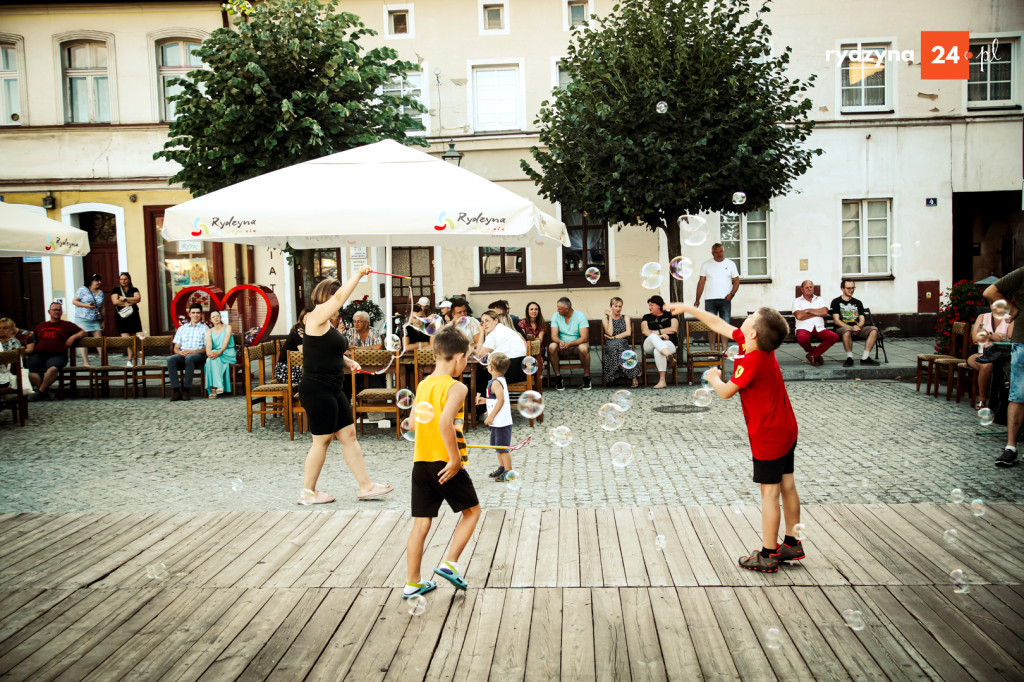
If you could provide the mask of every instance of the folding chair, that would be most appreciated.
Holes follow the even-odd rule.
[[[694,368],[718,366],[724,374],[724,368],[725,354],[721,352],[708,350],[704,351],[693,350],[693,346],[697,343],[694,335],[698,333],[714,333],[704,322],[687,320],[685,324],[685,344],[688,382],[691,386],[694,382]]]
[[[101,365],[94,368],[93,377],[96,393],[99,397],[105,395],[101,390],[101,384],[105,384],[109,392],[110,383],[120,380],[123,384],[123,398],[127,400],[129,389],[129,375],[133,375],[133,368],[126,365],[110,365],[110,350],[135,350],[135,337],[103,337],[103,344],[101,356]],[[135,386],[132,382],[132,398],[136,397]]]
[[[73,392],[77,394],[77,382],[84,377],[88,381],[90,392],[90,399],[96,399],[93,390],[95,385],[93,379],[96,366],[78,366],[76,348],[95,348],[101,357],[100,361],[103,365],[102,352],[103,338],[87,336],[80,339],[69,351],[70,359],[69,365],[62,370],[60,377],[62,389],[65,381],[69,384]]]
[[[252,432],[252,415],[259,414],[261,426],[265,426],[266,415],[276,415],[285,417],[288,404],[288,384],[274,382],[271,369],[271,383],[266,381],[267,372],[265,358],[273,356],[273,343],[262,343],[257,345],[243,348],[243,358],[246,400],[247,432]],[[252,362],[258,362],[258,373],[254,375],[252,369]]]
[[[9,384],[0,388],[0,412],[8,409],[12,411],[12,419],[16,419],[20,426],[24,427],[27,416],[27,401],[24,390],[24,382],[22,368],[25,355],[25,348],[18,348],[13,350],[0,352],[0,365],[9,365],[11,379]]]
[[[139,384],[141,383],[143,397],[148,397],[147,379],[160,379],[161,398],[164,398],[167,384],[167,368],[165,363],[147,361],[147,355],[151,357],[155,355],[159,357],[168,356],[172,353],[172,343],[173,337],[169,335],[151,336],[140,338],[138,346],[138,354],[132,371],[135,397],[139,397]]]
[[[394,376],[394,388],[366,388],[358,390],[356,380],[358,373],[352,372],[352,399],[353,419],[359,426],[360,435],[364,434],[364,421],[361,415],[381,412],[394,414],[396,440],[401,440],[400,425],[400,410],[395,401],[396,393],[401,387],[401,374],[398,370],[398,362],[394,353],[384,350],[373,350],[352,348],[352,359],[367,371],[376,371],[388,368],[382,376]]]

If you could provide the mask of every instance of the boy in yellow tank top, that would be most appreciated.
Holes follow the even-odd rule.
[[[443,500],[454,510],[463,514],[456,527],[448,553],[441,565],[432,572],[452,583],[458,589],[467,590],[467,584],[461,574],[457,561],[475,529],[481,514],[478,498],[470,476],[463,468],[465,442],[461,432],[456,431],[455,420],[462,420],[467,388],[459,381],[466,367],[469,342],[456,327],[444,327],[433,337],[432,344],[436,364],[433,372],[417,386],[414,409],[421,420],[425,412],[432,417],[424,423],[410,420],[415,431],[411,502],[414,524],[407,542],[408,581],[403,592],[403,598],[424,594],[436,588],[435,581],[421,579],[421,560],[426,538]],[[424,403],[429,403],[431,410],[420,406]]]

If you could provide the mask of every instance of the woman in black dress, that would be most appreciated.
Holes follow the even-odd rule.
[[[118,334],[122,337],[131,337],[142,331],[141,317],[139,313],[138,304],[141,299],[141,295],[138,289],[134,287],[130,274],[126,272],[121,272],[119,278],[119,286],[110,291],[111,301],[115,307],[115,323]],[[127,350],[128,354],[128,361],[129,367],[134,360],[134,351],[130,346]]]
[[[344,355],[348,345],[345,338],[335,327],[341,309],[361,278],[370,272],[369,266],[364,266],[343,284],[334,278],[322,280],[312,292],[311,299],[315,307],[306,315],[303,342],[303,374],[299,389],[299,396],[308,418],[313,441],[305,462],[303,491],[298,504],[319,504],[333,502],[335,498],[316,488],[330,441],[336,437],[341,443],[343,455],[359,486],[358,499],[370,499],[393,491],[391,485],[374,483],[367,472],[361,448],[357,440],[351,405],[343,390],[346,364],[350,369],[359,369],[359,365]]]

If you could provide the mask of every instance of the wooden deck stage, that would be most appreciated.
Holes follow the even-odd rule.
[[[0,678],[5,680],[308,679],[480,680],[803,679],[1024,679],[1024,505],[992,504],[980,519],[964,504],[805,506],[807,560],[770,576],[739,570],[735,559],[758,545],[759,510],[749,506],[737,514],[727,507],[488,510],[462,558],[470,591],[458,594],[446,583],[427,596],[429,606],[421,616],[409,616],[399,596],[405,577],[404,551],[411,518],[394,511],[323,511],[181,514],[0,515]],[[447,512],[433,525],[424,568],[438,565],[458,517]],[[948,574],[955,566],[967,571],[970,594],[953,594]],[[860,632],[847,628],[841,614],[848,607],[862,611],[867,627]],[[163,562],[169,571],[163,580],[146,578],[146,566]],[[781,631],[781,647],[768,647],[765,635],[772,626]],[[956,528],[960,541],[947,546],[942,533]],[[655,550],[657,534],[667,536],[664,552]]]

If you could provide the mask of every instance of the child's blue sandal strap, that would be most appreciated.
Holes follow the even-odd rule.
[[[468,590],[468,585],[461,575],[450,571],[450,569],[442,568],[435,568],[433,572],[448,581],[456,588],[462,590]]]
[[[428,580],[422,582],[418,590],[411,593],[405,593],[403,589],[403,599],[407,599],[416,596],[425,594],[437,588],[437,583],[434,581]]]

